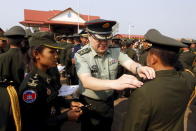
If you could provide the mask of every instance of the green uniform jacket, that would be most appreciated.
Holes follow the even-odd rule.
[[[66,100],[62,97],[58,96],[58,91],[60,87],[58,78],[53,72],[55,68],[51,70],[51,69],[46,72],[43,72],[34,67],[32,72],[31,72],[26,76],[19,89],[19,97],[21,109],[22,120],[23,128],[22,126],[23,131],[44,131],[48,131],[53,130],[58,131],[63,121],[67,120],[67,114],[66,112],[62,114],[60,112],[60,108],[63,107],[69,107],[70,102]],[[56,76],[51,76],[54,75]]]
[[[184,68],[189,69],[193,70],[192,69],[193,62],[196,56],[193,52],[189,51],[188,52],[184,52],[180,54],[179,59]]]
[[[0,79],[8,79],[9,81],[13,81],[16,88],[17,89],[22,81],[24,77],[24,68],[23,57],[20,48],[10,48],[7,52],[0,55]],[[15,126],[13,122],[13,120],[12,113],[10,109],[11,107],[10,98],[7,91],[6,87],[2,87],[2,85],[0,85],[0,131],[14,130]]]
[[[183,123],[184,113],[194,87],[196,81],[194,77],[190,74],[186,72],[178,72],[174,70],[166,70],[162,71],[156,71],[156,78],[152,80],[147,82],[140,88],[135,90],[131,95],[129,99],[129,104],[127,116],[125,122],[124,131],[183,131]]]

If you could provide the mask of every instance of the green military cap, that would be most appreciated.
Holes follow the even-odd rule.
[[[0,40],[6,40],[6,37],[2,34],[4,33],[0,32]]]
[[[28,37],[32,37],[32,33],[33,34],[31,30],[30,29],[26,29],[25,31],[26,33],[25,37],[28,38]]]
[[[82,37],[88,37],[88,35],[86,31],[84,30],[83,30],[78,34]]]
[[[191,41],[186,39],[182,38],[180,41],[185,44],[187,45],[191,45],[193,43]]]
[[[29,40],[29,43],[30,47],[36,46],[40,46],[42,45],[50,48],[61,49],[65,49],[58,45],[54,39],[54,34],[50,32],[36,32],[36,34],[35,32]]]
[[[79,34],[75,33],[74,35],[73,33],[73,38],[79,38],[81,36]]]
[[[20,26],[14,26],[12,27],[7,31],[3,34],[7,37],[16,36],[25,36],[26,34],[25,30]]]
[[[66,35],[62,35],[61,38],[67,38],[67,36]]]
[[[150,43],[152,43],[152,46],[156,46],[167,47],[175,47],[177,48],[186,47],[188,46],[174,39],[163,35],[158,31],[154,29],[150,29],[144,36],[145,40]]]
[[[6,40],[6,36],[5,38],[3,29],[0,28],[0,40]]]
[[[101,19],[95,19],[97,20],[88,21],[85,23],[86,27],[86,31],[92,34],[93,34],[93,37],[94,35],[96,39],[104,40],[111,39],[112,37],[112,28],[116,23],[116,21],[107,20]]]
[[[68,35],[67,38],[72,39],[73,39],[73,35]]]

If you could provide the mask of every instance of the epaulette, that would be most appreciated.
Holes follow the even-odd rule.
[[[78,51],[77,53],[81,55],[83,55],[91,51],[91,48],[85,48],[83,49]]]

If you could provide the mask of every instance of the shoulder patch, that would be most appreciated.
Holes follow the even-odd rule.
[[[77,53],[81,55],[83,55],[91,51],[91,49],[89,48],[85,48],[83,49],[78,51]]]
[[[35,75],[29,78],[29,82],[27,82],[27,85],[32,87],[36,87],[38,84],[38,80],[39,82],[38,78],[38,74],[35,74]]]
[[[35,91],[33,90],[27,90],[23,92],[23,96],[22,97],[24,102],[28,103],[32,103],[35,102],[35,101],[37,97],[37,95]]]

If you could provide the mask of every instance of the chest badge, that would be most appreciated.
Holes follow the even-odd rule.
[[[112,59],[109,61],[109,65],[113,65],[112,64],[118,63],[118,60],[114,59]]]
[[[35,91],[33,90],[27,90],[23,92],[23,101],[27,103],[31,103],[35,102],[35,101],[37,97],[37,95]]]

